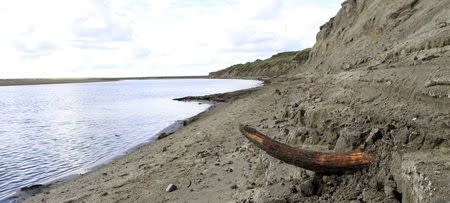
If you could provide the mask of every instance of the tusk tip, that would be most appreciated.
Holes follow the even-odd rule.
[[[242,124],[239,124],[239,130],[242,131],[240,132],[245,134],[250,132],[253,130],[251,128],[246,125]]]

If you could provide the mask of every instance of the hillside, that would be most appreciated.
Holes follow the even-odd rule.
[[[244,64],[237,64],[222,70],[215,72],[210,73],[209,76],[215,78],[267,78],[274,77],[285,74],[290,71],[305,63],[308,59],[311,49],[305,49],[301,51],[284,52],[274,55],[267,59],[263,60],[259,59],[253,62],[248,62]]]
[[[299,176],[295,169],[281,169],[277,161],[271,158],[261,162],[267,165],[265,180],[272,179],[280,173],[288,173],[278,178],[298,177],[294,179],[294,187],[302,189],[305,184],[318,184],[319,189],[313,193],[312,197],[300,198],[293,194],[287,195],[291,201],[314,202],[340,201],[373,202],[440,202],[449,199],[450,168],[444,167],[449,165],[450,115],[450,1],[430,0],[404,0],[392,1],[346,0],[338,14],[321,27],[308,59],[305,63],[292,67],[289,71],[272,80],[273,85],[277,84],[279,95],[274,104],[270,107],[276,114],[253,124],[274,133],[277,140],[299,146],[318,145],[338,152],[343,151],[362,150],[370,152],[375,156],[376,164],[366,171],[350,175],[334,177],[320,177],[318,181],[303,174]],[[278,194],[271,185],[262,190],[272,194]],[[271,65],[272,70],[277,73],[277,68]],[[261,155],[263,160],[269,156]]]

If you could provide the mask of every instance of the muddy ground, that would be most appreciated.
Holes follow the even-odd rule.
[[[332,74],[305,73],[291,77],[280,77],[273,79],[271,83],[245,94],[241,93],[212,108],[190,124],[165,138],[144,146],[112,163],[71,181],[55,185],[36,196],[29,198],[25,202],[350,202],[400,202],[405,195],[399,185],[401,181],[395,171],[393,157],[412,152],[421,154],[449,148],[450,126],[450,98],[430,95],[430,91],[450,91],[449,86],[441,85],[430,87],[426,86],[427,75],[442,72],[442,68],[433,68],[428,62],[414,67],[402,67],[374,70],[358,70]],[[245,139],[237,129],[240,123],[252,126],[277,140],[294,146],[324,151],[365,151],[374,155],[375,161],[369,168],[343,175],[321,176],[309,171],[283,163],[269,156]],[[449,185],[442,182],[431,186],[439,190],[448,189]],[[424,75],[413,79],[405,74],[405,69],[417,75]],[[449,156],[444,153],[433,153],[437,160]],[[177,189],[171,192],[165,192],[169,184],[175,184]],[[450,171],[449,167],[441,169],[445,173]],[[428,170],[437,170],[438,164]],[[431,67],[426,70],[422,66]]]

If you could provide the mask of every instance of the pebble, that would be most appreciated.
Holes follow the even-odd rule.
[[[280,90],[278,89],[276,89],[275,92],[275,94],[280,95],[282,94]]]
[[[380,130],[377,128],[373,128],[375,129],[372,129],[370,133],[369,134],[369,135],[365,141],[366,144],[368,145],[372,144],[382,136]]]
[[[364,189],[362,193],[362,201],[364,202],[368,202],[370,200],[370,196],[369,191],[368,189]]]
[[[298,193],[298,191],[296,187],[295,186],[294,184],[290,189],[291,193],[295,193],[294,194]]]
[[[239,187],[235,184],[233,184],[233,186],[232,184],[230,188],[233,189],[237,189]]]
[[[386,196],[386,197],[391,198],[395,198],[394,192],[394,188],[393,188],[390,186],[385,186],[384,188],[384,192]]]
[[[224,170],[229,173],[233,172],[233,168],[231,167],[228,168]]]
[[[248,187],[247,185],[247,189],[254,189],[256,185],[256,183],[252,182]]]
[[[176,185],[172,184],[169,184],[166,189],[165,191],[168,192],[172,192],[178,189]]]
[[[437,27],[439,28],[443,28],[447,26],[448,25],[447,22],[442,22],[438,23]]]
[[[303,195],[307,197],[314,195],[314,185],[313,180],[308,180],[306,181],[301,184],[300,185],[300,190]]]

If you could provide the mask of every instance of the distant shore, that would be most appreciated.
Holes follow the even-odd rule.
[[[56,79],[50,78],[44,78],[22,79],[0,79],[0,86],[10,86],[29,85],[33,85],[54,84],[77,83],[82,83],[103,82],[107,82],[125,80],[140,80],[163,79],[205,79],[209,76],[159,76],[157,77],[134,77],[112,78],[54,78]]]

